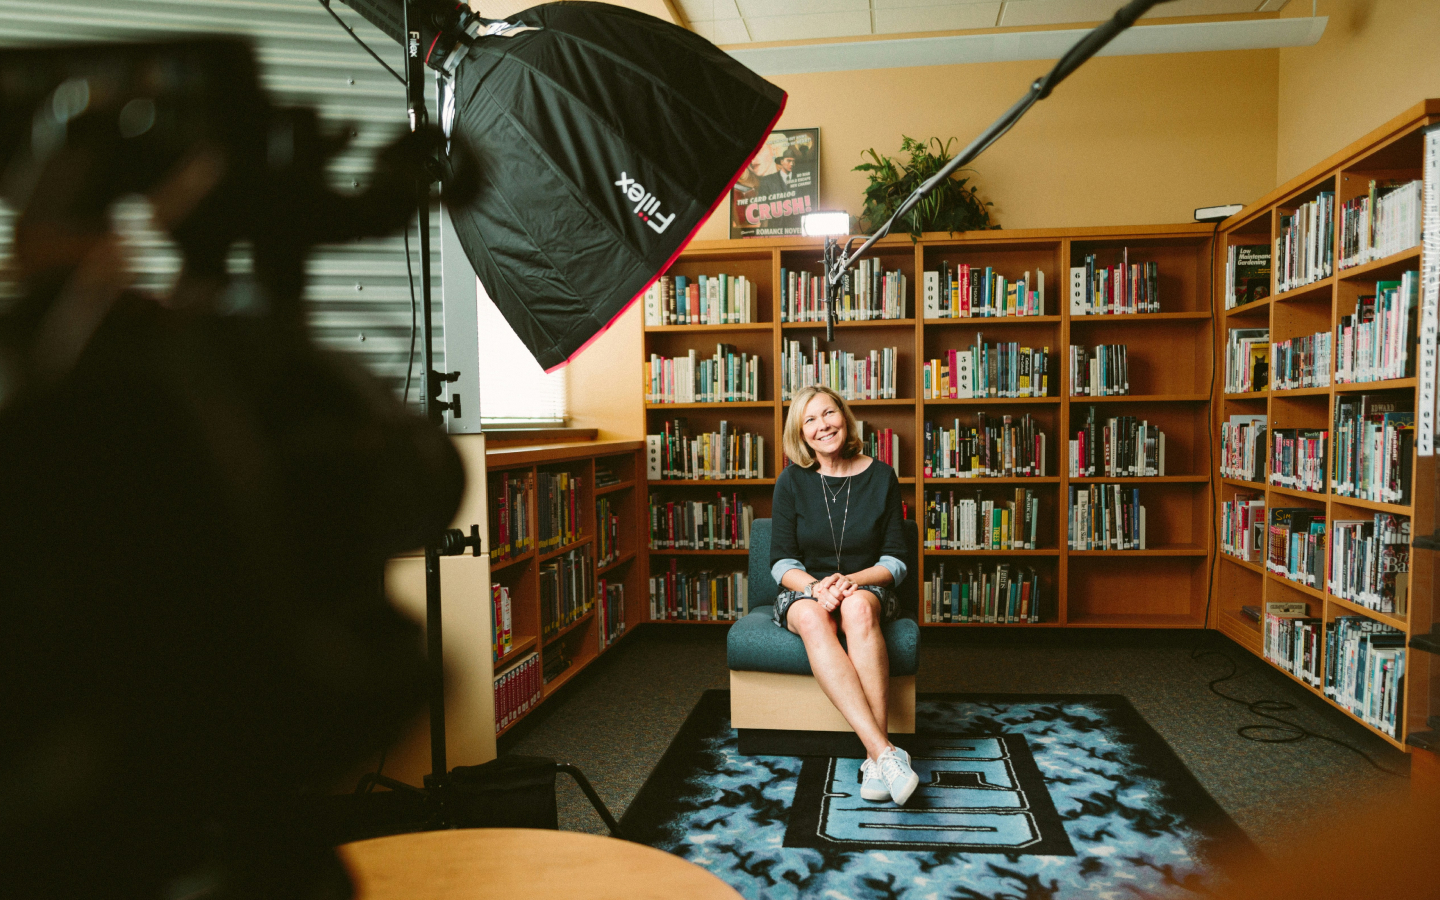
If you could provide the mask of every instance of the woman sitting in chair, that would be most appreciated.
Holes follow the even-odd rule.
[[[777,478],[772,505],[772,574],[781,589],[774,606],[776,624],[801,636],[816,680],[866,748],[861,796],[870,801],[892,800],[903,806],[919,783],[906,752],[889,743],[887,729],[889,663],[881,626],[899,616],[899,599],[895,589],[906,575],[900,491],[896,473],[890,466],[862,454],[856,421],[842,397],[825,386],[800,389],[791,403],[783,430],[783,447],[791,462]]]

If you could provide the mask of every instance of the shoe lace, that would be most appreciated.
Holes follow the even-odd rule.
[[[887,782],[904,776],[908,767],[897,754],[892,751],[880,756],[878,763],[881,775]]]

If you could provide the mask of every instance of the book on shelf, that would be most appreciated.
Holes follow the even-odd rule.
[[[492,596],[491,613],[492,635],[492,651],[494,661],[498,661],[513,648],[512,626],[513,622],[513,607],[509,588],[499,583],[491,583]]]
[[[971,498],[956,490],[925,492],[924,548],[928,549],[961,550],[1016,550],[1037,548],[1039,530],[1038,525],[1040,501],[1032,489],[1018,488],[1013,491],[1013,497],[1002,495],[1003,499],[986,498],[977,489]]]
[[[1239,613],[1242,617],[1258,623],[1261,621],[1261,613],[1259,607],[1254,605],[1241,605]]]
[[[1104,344],[1089,348],[1078,345],[1071,345],[1069,354],[1070,396],[1113,396],[1128,395],[1130,391],[1128,372],[1128,347],[1123,344]]]
[[[882,260],[874,258],[860,259],[842,278],[835,315],[839,321],[862,321],[904,319],[908,316],[908,279],[901,270],[884,270]],[[826,318],[824,280],[822,275],[782,268],[780,281],[781,291],[781,321],[786,323],[824,322]]]
[[[1265,391],[1268,387],[1270,333],[1268,328],[1237,328],[1227,330],[1225,352],[1225,394]]]
[[[958,566],[943,561],[922,587],[922,621],[929,623],[967,623],[1000,624],[1041,622],[1047,611],[1039,577],[1034,568],[1001,562],[990,566],[980,565]]]
[[[1294,490],[1315,493],[1326,493],[1326,443],[1330,433],[1323,429],[1273,429],[1270,459],[1270,484]]]
[[[719,480],[764,478],[765,442],[761,434],[733,430],[727,421],[721,420],[718,432],[691,433],[686,418],[678,417],[664,422],[663,433],[647,435],[647,456],[650,480]]]
[[[1270,295],[1272,254],[1270,246],[1263,244],[1241,244],[1229,246],[1226,272],[1225,309],[1231,309],[1264,299]]]
[[[1144,420],[1131,416],[1114,416],[1101,421],[1096,419],[1096,407],[1090,406],[1084,422],[1068,445],[1069,477],[1162,477],[1166,475],[1165,461],[1166,447],[1164,432]]]
[[[1277,390],[1289,390],[1329,386],[1332,360],[1332,336],[1330,332],[1322,332],[1272,343],[1269,363],[1271,388]]]
[[[701,358],[693,348],[684,356],[669,358],[653,354],[644,365],[644,381],[647,403],[714,403],[756,401],[760,399],[762,363],[759,356],[739,351],[733,344],[716,344],[715,354],[707,358]]]
[[[1404,616],[1407,612],[1410,531],[1409,517],[1386,513],[1377,513],[1370,519],[1333,521],[1328,580],[1329,593],[1378,612]]]
[[[494,692],[495,724],[497,731],[507,727],[539,703],[543,690],[539,653],[532,651],[517,660],[503,672],[493,678]]]
[[[650,548],[656,550],[717,550],[748,549],[751,524],[755,518],[753,505],[742,501],[739,492],[727,495],[718,492],[714,501],[685,501],[663,500],[652,496],[650,500]]]
[[[1357,296],[1355,313],[1339,318],[1336,328],[1337,336],[1336,383],[1360,383],[1409,377],[1415,375],[1415,359],[1410,349],[1416,342],[1420,278],[1418,271],[1405,271],[1398,281],[1376,281],[1374,295]]]
[[[1268,510],[1269,526],[1266,553],[1266,569],[1286,579],[1317,589],[1323,588],[1326,553],[1326,515],[1324,509],[1303,508],[1276,508]]]
[[[503,473],[491,483],[490,524],[491,554],[492,563],[500,563],[522,555],[535,547],[535,537],[531,523],[535,492],[534,472],[514,473]]]
[[[607,495],[596,500],[596,564],[600,567],[608,565],[619,559],[621,554],[620,521],[618,510],[623,509],[625,504],[614,500]]]
[[[596,463],[595,470],[596,487],[611,487],[621,483],[621,478],[615,471],[603,465]]]
[[[744,276],[722,274],[701,276],[661,275],[646,291],[644,296],[645,326],[746,324],[758,321],[756,285]]]
[[[1263,548],[1267,546],[1266,506],[1263,494],[1245,493],[1235,493],[1231,499],[1222,502],[1221,515],[1221,551],[1230,556],[1252,562],[1260,562]]]
[[[1324,620],[1303,615],[1283,614],[1266,611],[1262,632],[1264,657],[1303,682],[1319,688],[1322,683],[1321,653],[1324,640]]]
[[[889,428],[878,429],[868,428],[863,420],[856,420],[857,436],[860,440],[863,454],[884,463],[894,469],[898,478],[901,474],[900,434],[893,429]]]
[[[1319,192],[1315,199],[1302,204],[1291,214],[1280,212],[1278,218],[1278,234],[1275,240],[1274,262],[1277,292],[1289,291],[1328,277],[1333,273],[1335,196],[1333,192]]]
[[[1067,539],[1070,550],[1147,550],[1147,525],[1146,508],[1140,504],[1140,488],[1131,488],[1118,484],[1097,483],[1089,485],[1070,485],[1067,524]]]
[[[977,318],[1023,316],[1042,316],[1046,314],[1045,281],[1044,271],[1027,272],[1012,281],[989,266],[980,267],[960,264],[954,267],[942,265],[925,272],[923,277],[924,319]]]
[[[1259,483],[1265,482],[1267,438],[1267,416],[1235,414],[1221,424],[1221,460],[1220,469],[1222,477]]]
[[[957,416],[948,428],[945,423],[927,420],[924,427],[923,448],[924,478],[1037,477],[1046,475],[1047,437],[1038,422],[1028,414],[1017,417],[1008,414],[997,416],[983,412],[976,412],[974,425],[963,425]]]
[[[548,684],[553,681],[572,665],[573,659],[568,647],[562,642],[546,648],[543,660],[542,676],[544,684]]]
[[[811,337],[811,355],[805,356],[800,340],[789,340],[782,342],[781,363],[781,400],[788,401],[804,388],[817,385],[828,387],[847,400],[878,399],[897,399],[897,377],[898,347],[876,348],[863,355],[842,350],[820,351],[818,337]]]
[[[1265,606],[1265,611],[1272,614],[1281,615],[1305,616],[1309,615],[1309,604],[1304,601],[1266,601]]]
[[[597,583],[596,589],[598,650],[603,650],[613,644],[624,632],[626,627],[623,583],[613,582],[601,578]]]
[[[1344,269],[1379,260],[1419,245],[1421,241],[1423,180],[1380,182],[1371,178],[1367,193],[1344,203],[1341,210],[1341,246],[1338,267]]]
[[[583,617],[593,608],[595,593],[595,566],[591,546],[586,546],[569,551],[542,565],[539,571],[539,588],[542,635],[547,636],[555,633]]]
[[[967,399],[993,397],[1011,398],[1048,397],[1050,378],[1049,347],[1033,348],[1014,342],[985,345],[981,334],[977,333],[974,344],[967,348],[947,350],[942,357],[930,359],[923,369],[923,395],[925,399]]]
[[[1402,407],[1413,405],[1411,400],[1376,394],[1340,394],[1335,399],[1334,427],[1335,441],[1335,461],[1330,483],[1333,493],[1340,496],[1404,505],[1411,502],[1415,413]]]
[[[1122,249],[1120,259],[1113,265],[1102,267],[1096,254],[1086,254],[1082,265],[1070,267],[1070,314],[1075,316],[1138,314],[1160,312],[1158,263],[1153,261],[1129,262],[1127,247]]]
[[[1359,615],[1336,617],[1329,625],[1326,632],[1324,694],[1374,728],[1398,739],[1403,706],[1406,659],[1406,634],[1391,627]]]
[[[580,508],[584,478],[566,471],[542,472],[536,475],[538,548],[543,552],[580,540],[583,536]]]
[[[743,571],[722,572],[706,569],[692,572],[680,569],[676,559],[671,559],[668,571],[652,575],[649,581],[651,620],[720,621],[736,621],[748,612],[748,574]]]

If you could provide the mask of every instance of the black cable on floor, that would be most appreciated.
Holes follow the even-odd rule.
[[[1263,743],[1293,743],[1309,738],[1318,738],[1351,751],[1361,757],[1374,768],[1385,774],[1401,778],[1409,778],[1408,773],[1398,772],[1384,767],[1368,754],[1360,749],[1341,740],[1308,729],[1272,714],[1298,709],[1295,705],[1286,701],[1269,699],[1247,701],[1220,691],[1216,685],[1235,677],[1239,671],[1235,661],[1227,654],[1218,650],[1207,650],[1197,647],[1191,654],[1192,660],[1200,660],[1206,657],[1217,657],[1227,661],[1231,671],[1207,683],[1211,692],[1224,699],[1243,706],[1254,715],[1270,720],[1278,724],[1255,724],[1242,726],[1236,729],[1238,735],[1247,740]],[[1280,736],[1267,736],[1266,732],[1280,732]]]

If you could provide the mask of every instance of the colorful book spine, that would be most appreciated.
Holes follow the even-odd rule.
[[[650,502],[650,550],[725,550],[749,548],[750,529],[754,519],[754,508],[736,493],[728,495],[717,493],[715,501],[674,501],[652,496]]]
[[[707,569],[696,571],[683,570],[673,558],[668,571],[652,575],[649,581],[651,620],[661,621],[736,621],[748,612],[748,574],[742,571],[718,572]]]
[[[804,388],[818,385],[830,388],[847,400],[898,398],[897,379],[898,347],[879,348],[863,353],[852,353],[844,350],[822,351],[818,349],[818,338],[812,338],[812,353],[805,355],[802,343],[793,339],[784,343],[781,355],[781,401],[788,401]]]

